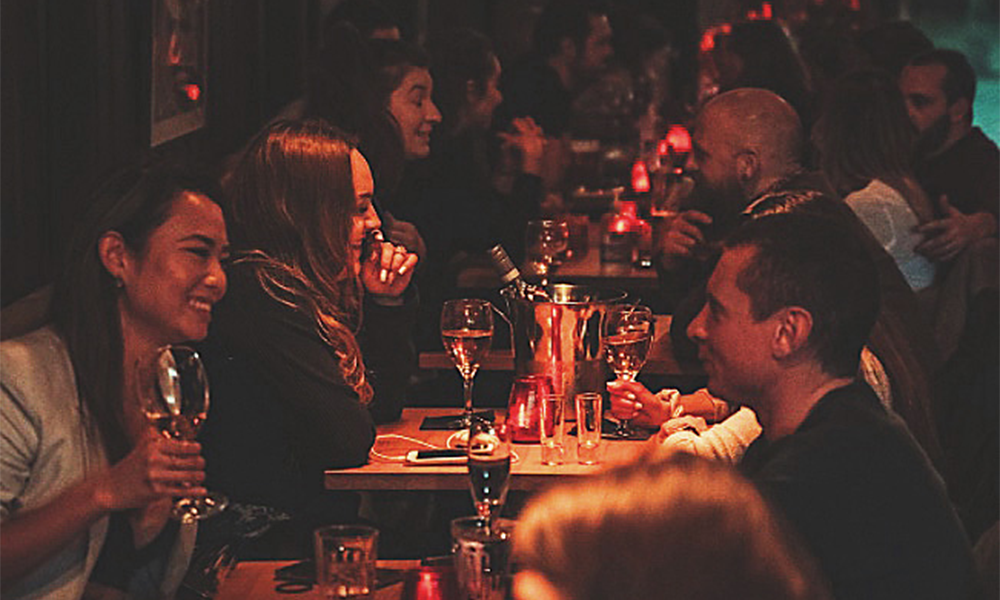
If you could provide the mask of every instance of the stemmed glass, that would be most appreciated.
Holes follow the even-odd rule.
[[[606,312],[602,326],[602,334],[606,360],[620,381],[634,381],[646,361],[654,334],[655,318],[648,306],[634,305],[612,305]],[[630,426],[630,419],[619,419],[617,429],[611,436],[621,439],[633,439],[642,436]]]
[[[209,390],[207,377],[199,355],[193,349],[183,346],[168,346],[158,350],[153,364],[146,367],[151,369],[151,386],[140,387],[140,398],[145,416],[161,434],[170,438],[187,441],[194,441],[207,414],[209,406]],[[222,494],[210,493],[202,498],[181,498],[175,501],[171,514],[174,519],[187,523],[213,516],[224,510],[229,501]]]
[[[476,417],[470,426],[467,451],[471,493],[477,513],[489,527],[500,514],[508,490],[511,464],[511,452],[510,429],[505,421],[496,422]]]
[[[526,251],[527,257],[538,265],[538,272],[541,277],[541,286],[546,287],[559,257],[567,250],[569,241],[569,232],[567,222],[560,220],[545,219],[528,221],[526,228]]]
[[[455,428],[466,428],[471,425],[473,412],[472,391],[473,380],[481,362],[488,354],[493,333],[493,307],[488,301],[476,299],[458,299],[446,301],[442,308],[440,326],[442,341],[456,367],[463,378],[465,411],[462,417],[454,423]]]

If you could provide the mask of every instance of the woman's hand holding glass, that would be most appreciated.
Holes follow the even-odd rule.
[[[361,271],[360,275],[362,283],[369,293],[387,296],[401,296],[410,283],[414,269],[419,260],[417,254],[409,252],[405,246],[394,244],[390,242],[376,242],[375,246],[366,258],[362,259]]]
[[[95,478],[95,498],[101,509],[109,512],[143,507],[155,501],[181,496],[198,498],[206,496],[207,490],[203,487],[205,460],[200,456],[201,446],[198,442],[167,438],[150,427],[128,455]]]

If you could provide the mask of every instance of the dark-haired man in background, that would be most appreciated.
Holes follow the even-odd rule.
[[[706,303],[689,327],[689,334],[698,344],[712,394],[754,409],[763,433],[747,450],[740,467],[797,531],[816,558],[838,599],[923,598],[973,598],[975,574],[967,540],[940,478],[902,421],[883,407],[869,386],[856,378],[861,351],[879,314],[878,269],[855,229],[816,215],[786,213],[763,217],[740,226],[727,242],[707,286]]]
[[[939,219],[922,225],[921,230],[928,238],[915,249],[936,261],[947,261],[955,257],[971,243],[979,239],[996,236],[998,211],[1000,207],[1000,152],[997,145],[972,124],[976,81],[975,73],[964,55],[954,50],[936,49],[914,57],[904,68],[899,80],[911,120],[920,134],[918,145],[919,157],[915,172],[919,182],[932,200],[939,202]]]

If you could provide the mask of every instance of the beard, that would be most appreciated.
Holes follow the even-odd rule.
[[[917,157],[922,159],[932,156],[941,149],[948,137],[950,130],[950,121],[947,112],[937,119],[926,129],[919,136],[915,148]]]
[[[735,178],[717,182],[711,182],[704,178],[701,173],[696,171],[692,176],[695,182],[691,207],[706,213],[713,218],[712,230],[723,234],[740,221],[740,216],[747,204],[742,187]]]

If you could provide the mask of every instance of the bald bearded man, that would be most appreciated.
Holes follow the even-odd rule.
[[[893,407],[903,418],[935,464],[941,466],[940,448],[930,413],[932,379],[940,364],[929,321],[919,308],[916,298],[893,260],[851,210],[833,193],[822,174],[802,168],[804,141],[798,114],[779,96],[764,89],[744,88],[723,93],[706,103],[696,117],[692,134],[693,150],[686,167],[696,182],[693,208],[683,211],[664,226],[658,247],[661,289],[676,299],[670,333],[676,355],[693,359],[698,351],[685,332],[688,324],[703,306],[705,285],[719,255],[720,241],[747,220],[778,212],[807,212],[822,215],[857,230],[858,238],[863,239],[878,269],[883,303],[869,346],[888,372],[892,385]]]

